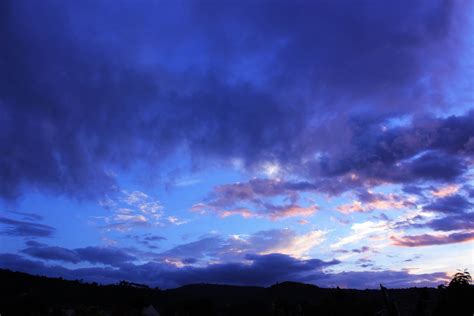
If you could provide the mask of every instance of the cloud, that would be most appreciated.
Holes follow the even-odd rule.
[[[392,227],[388,221],[378,221],[376,222],[370,221],[359,223],[354,223],[351,227],[351,232],[348,236],[340,238],[339,240],[331,245],[331,248],[338,249],[345,245],[355,243],[364,239],[389,231]]]
[[[474,212],[472,212],[472,206],[473,204],[468,196],[462,194],[458,186],[449,185],[437,190],[431,192],[435,199],[423,198],[424,204],[421,208],[423,212],[419,214],[416,218],[408,222],[400,222],[396,224],[399,228],[403,227],[416,228],[428,228],[437,231],[459,231],[468,232],[474,229]]]
[[[447,185],[436,189],[431,192],[432,195],[438,198],[442,198],[453,195],[459,191],[460,187],[459,185]]]
[[[307,207],[303,207],[299,205],[295,204],[279,205],[274,205],[269,203],[265,203],[264,209],[255,211],[247,208],[219,209],[215,207],[211,207],[201,204],[194,205],[192,209],[193,211],[197,211],[203,213],[207,212],[209,210],[215,213],[224,218],[230,216],[235,215],[239,215],[245,218],[262,217],[266,217],[272,220],[275,220],[283,218],[299,216],[310,216],[314,214],[320,208],[316,205]]]
[[[451,196],[440,198],[429,204],[424,206],[423,209],[425,210],[442,213],[449,214],[463,213],[468,210],[474,205],[462,195],[457,194]]]
[[[444,131],[420,145],[415,138],[411,147],[371,148],[363,155],[358,149],[347,164],[341,161],[339,155],[357,132],[347,125],[350,117],[362,111],[372,113],[383,120],[429,110],[435,104],[443,109],[452,105],[447,100],[464,97],[466,93],[449,93],[458,69],[468,69],[462,64],[467,22],[466,3],[419,1],[405,1],[383,6],[368,0],[356,5],[349,2],[319,2],[294,5],[265,3],[233,5],[227,3],[216,6],[185,4],[185,9],[169,3],[121,3],[114,8],[98,3],[81,5],[43,1],[31,6],[11,0],[1,3],[3,48],[0,61],[5,66],[0,77],[0,147],[9,154],[0,163],[0,195],[11,200],[22,194],[24,187],[33,187],[78,198],[97,198],[115,190],[116,179],[110,170],[124,170],[134,164],[142,162],[154,167],[184,146],[200,165],[208,161],[225,163],[234,158],[241,159],[246,169],[260,166],[266,162],[276,162],[284,171],[321,151],[331,159],[330,166],[318,166],[326,174],[361,168],[370,163],[375,173],[376,156],[383,162],[392,161],[427,146],[451,153],[472,153],[472,142],[463,129],[470,130],[465,118],[452,118],[438,129]],[[465,171],[462,159],[426,157],[406,167],[415,176],[430,179],[451,179]],[[365,144],[370,147],[373,135],[365,135]],[[385,145],[397,145],[399,138],[393,138]],[[88,22],[101,20],[101,25]]]
[[[451,182],[460,178],[468,169],[468,157],[472,156],[472,152],[466,147],[474,135],[474,131],[469,122],[473,121],[474,112],[472,111],[463,115],[444,118],[422,118],[415,116],[410,124],[399,126],[394,126],[386,130],[380,129],[380,125],[384,123],[384,118],[377,118],[372,120],[366,116],[356,117],[349,122],[350,131],[352,137],[342,150],[327,153],[320,158],[320,162],[312,165],[313,173],[318,172],[330,177],[334,177],[351,173],[363,183],[368,181],[410,184],[429,181],[442,182]]]
[[[353,249],[352,252],[357,253],[363,253],[367,252],[371,250],[371,248],[367,246],[364,246],[359,249]]]
[[[29,247],[20,251],[32,257],[45,260],[51,260],[75,263],[82,261],[79,255],[76,251],[71,250],[61,247],[57,247],[55,246],[51,247],[37,246]]]
[[[344,214],[348,214],[356,212],[368,212],[376,210],[385,210],[402,209],[407,207],[410,203],[410,201],[404,199],[394,194],[384,194],[368,192],[359,192],[359,200],[356,200],[351,203],[338,206],[337,210]]]
[[[78,253],[82,260],[87,261],[93,263],[100,263],[104,264],[117,265],[128,262],[136,260],[137,258],[127,253],[121,249],[110,247],[87,247],[83,248],[79,248],[74,250]]]
[[[474,232],[457,232],[459,233],[443,234],[436,234],[438,235],[427,234],[408,236],[404,236],[400,238],[392,236],[393,244],[397,246],[410,247],[414,247],[427,246],[457,243],[465,242],[474,240]]]
[[[276,220],[289,217],[303,216],[304,217],[310,216],[317,212],[320,206],[314,205],[306,207],[297,204],[275,205],[271,203],[264,203],[261,209],[245,208],[246,207],[227,208],[223,209],[207,204],[199,203],[192,206],[191,210],[203,214],[210,212],[215,213],[224,218],[229,216],[238,215],[242,216],[243,218],[264,217],[272,220]]]
[[[225,184],[216,186],[204,201],[194,205],[191,210],[203,214],[208,212],[215,213],[222,217],[226,217],[234,215],[239,215],[245,218],[260,217],[265,217],[274,220],[288,217],[303,216],[310,216],[317,212],[320,206],[314,205],[304,206],[297,204],[300,193],[309,189],[304,183],[291,182],[287,182],[276,179],[262,179],[256,178],[244,183]],[[285,204],[275,205],[272,198],[280,198],[290,202]]]
[[[222,237],[218,236],[213,236],[209,237],[205,237],[195,241],[179,245],[172,248],[166,251],[160,255],[160,260],[170,260],[174,262],[180,262],[184,259],[190,258],[191,257],[196,259],[211,258],[219,258],[220,250],[225,247],[225,241]]]
[[[275,219],[288,217],[301,216],[310,216],[314,214],[319,208],[316,204],[308,207],[304,207],[294,204],[292,204],[277,206],[269,204],[266,204],[266,209],[265,213],[270,213],[268,215],[271,219]]]
[[[245,208],[237,208],[224,210],[220,210],[216,208],[211,208],[212,211],[218,214],[222,217],[224,218],[229,216],[238,215],[243,216],[241,217],[246,218],[259,217],[252,210]],[[200,205],[194,205],[192,209],[194,211],[198,210],[202,213],[206,213],[209,208],[202,204]]]
[[[42,216],[38,214],[25,212],[15,211],[9,211],[9,213],[22,216],[22,220],[31,221],[39,221],[43,220],[43,218]]]
[[[2,230],[0,234],[9,236],[30,237],[52,237],[57,229],[48,225],[43,224],[24,221],[17,220],[4,217],[0,217],[0,225],[6,226],[6,229]]]
[[[145,233],[147,234],[139,235],[127,235],[126,237],[131,239],[135,242],[145,246],[151,249],[157,249],[158,247],[157,243],[161,241],[165,240],[168,238],[159,235],[155,235],[150,233]]]
[[[360,116],[349,118],[345,125],[349,135],[346,143],[342,143],[340,148],[314,150],[308,149],[314,156],[309,158],[305,153],[298,162],[289,162],[284,166],[287,173],[278,179],[254,179],[244,182],[216,186],[200,204],[196,204],[195,210],[212,212],[225,215],[238,214],[247,217],[269,213],[264,204],[278,197],[296,204],[302,193],[322,194],[332,196],[353,190],[358,191],[358,200],[351,205],[340,205],[340,210],[347,213],[389,208],[401,208],[412,205],[414,201],[412,197],[408,200],[402,201],[400,196],[382,196],[376,193],[368,193],[370,189],[385,184],[400,184],[418,195],[423,194],[422,185],[443,188],[448,184],[455,187],[467,182],[466,176],[470,168],[472,153],[469,148],[470,140],[474,138],[474,130],[469,123],[474,119],[474,111],[461,115],[443,118],[414,116],[411,122],[405,125],[395,125],[384,130],[379,127],[387,120],[383,117],[372,119]]]
[[[421,156],[415,158],[409,162],[403,163],[401,168],[394,169],[402,172],[401,176],[395,176],[395,179],[399,179],[403,181],[414,180],[418,179],[450,181],[455,179],[467,171],[467,164],[461,158],[434,151],[434,152],[423,153]]]
[[[122,191],[110,196],[108,195],[99,201],[99,205],[113,214],[106,216],[97,219],[105,221],[105,230],[114,230],[122,232],[127,232],[137,227],[144,227],[157,225],[174,224],[181,224],[185,222],[178,219],[172,220],[168,216],[168,219],[163,219],[164,212],[164,208],[159,201],[150,196],[144,192],[138,191],[134,191],[130,192],[126,190]]]
[[[261,199],[269,198],[279,196],[289,196],[294,195],[295,191],[287,187],[286,183],[275,179],[264,179],[256,178],[244,183],[238,182],[238,183],[219,185],[213,188],[213,190],[207,198],[208,202],[207,204],[217,207],[229,207],[241,202],[253,202],[261,205]]]
[[[441,231],[447,231],[460,230],[467,231],[474,230],[474,212],[468,212],[470,213],[455,214],[433,219],[423,224],[419,225],[421,227],[428,227],[434,230]]]
[[[418,205],[412,210],[408,210],[394,219],[391,219],[385,216],[378,221],[367,221],[352,224],[350,233],[341,237],[335,242],[330,247],[337,250],[346,245],[355,243],[365,240],[366,243],[371,240],[380,242],[378,246],[386,246],[390,240],[392,244],[400,246],[415,246],[444,244],[462,242],[470,240],[474,227],[472,223],[474,214],[470,209],[471,204],[464,196],[458,195],[452,195],[447,197],[439,198],[433,201],[428,199],[423,199],[420,201],[426,203],[424,206]],[[403,236],[405,229],[415,230],[423,228],[425,233],[427,229],[446,233],[423,234],[408,236]]]
[[[127,192],[129,191],[123,191],[123,195],[121,199],[123,203],[124,201],[128,205],[138,208],[142,213],[147,214],[156,214],[163,209],[163,207],[158,200],[154,200],[147,194],[143,192],[139,191]]]
[[[297,258],[306,257],[308,252],[320,244],[325,240],[325,232],[318,230],[314,230],[305,234],[297,235],[291,234],[287,234],[288,239],[286,243],[281,243],[264,251],[260,252],[261,254],[270,253],[277,253],[286,254]],[[249,240],[252,242],[255,242],[255,236]]]
[[[259,285],[268,286],[279,281],[301,279],[305,273],[312,273],[319,271],[323,268],[339,263],[338,261],[334,261],[326,262],[318,259],[302,260],[298,260],[289,256],[281,254],[268,254],[266,255],[251,255],[247,256],[248,263],[235,263],[215,264],[202,268],[191,267],[169,272],[165,274],[165,278],[169,278],[178,284],[199,283],[214,283],[240,285]]]
[[[290,229],[271,229],[257,232],[248,236],[242,235],[232,235],[226,238],[219,235],[207,236],[195,241],[188,243],[179,245],[160,254],[155,258],[163,261],[167,260],[181,265],[186,258],[195,258],[199,263],[216,262],[227,262],[243,260],[247,254],[257,254],[262,255],[272,253],[279,253],[289,255],[296,258],[305,258],[309,251],[313,249],[325,240],[325,232],[318,230],[311,230],[307,233],[299,234]]]
[[[110,247],[89,247],[73,249],[69,249],[61,247],[53,246],[52,247],[41,244],[30,244],[30,247],[22,250],[22,252],[32,257],[47,260],[67,262],[76,264],[80,262],[89,262],[93,264],[105,264],[114,266],[118,266],[125,263],[136,260],[137,258],[118,248]]]

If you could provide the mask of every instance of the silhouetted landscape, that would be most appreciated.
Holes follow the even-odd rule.
[[[333,288],[321,288],[315,285],[292,282],[283,282],[267,287],[218,285],[214,284],[193,284],[173,289],[163,290],[125,281],[112,285],[100,285],[96,283],[85,283],[80,280],[69,280],[37,276],[1,269],[1,291],[0,312],[2,316],[17,315],[175,315],[283,315],[287,316],[312,315],[472,315],[474,308],[472,301],[474,294],[474,288],[471,284],[471,277],[467,271],[457,273],[448,286],[441,285],[436,288],[385,289],[381,284],[381,289],[371,289],[361,290]]]

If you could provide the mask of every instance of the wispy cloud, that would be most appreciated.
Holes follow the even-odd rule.
[[[122,232],[127,232],[138,227],[146,227],[170,225],[181,225],[187,223],[187,220],[183,220],[171,215],[165,216],[164,208],[160,201],[141,191],[129,191],[123,190],[116,196],[111,197],[109,196],[99,201],[99,205],[113,214],[97,218],[104,221],[106,230],[116,230]]]
[[[1,234],[9,236],[30,237],[52,237],[56,230],[54,227],[47,225],[33,222],[17,220],[9,218],[4,217],[0,217],[0,225],[1,225],[7,228],[3,230],[0,233]]]
[[[88,262],[94,264],[105,264],[115,266],[119,266],[124,263],[133,261],[138,259],[121,249],[113,247],[90,247],[71,249],[55,246],[37,245],[33,245],[22,250],[22,253],[26,254],[32,257],[48,261],[59,261],[77,264],[80,262]]]

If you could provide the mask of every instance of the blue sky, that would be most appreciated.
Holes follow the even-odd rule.
[[[111,283],[124,279],[167,288],[199,282],[265,286],[287,280],[334,286],[361,288],[376,287],[381,281],[392,287],[443,284],[457,269],[474,268],[474,112],[473,99],[474,7],[470,1],[429,1],[364,1],[240,2],[194,1],[77,1],[5,1],[0,4],[1,19],[0,86],[0,267],[44,275]]]

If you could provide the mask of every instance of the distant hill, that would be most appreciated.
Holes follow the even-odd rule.
[[[268,287],[218,285],[214,284],[193,284],[169,290],[162,290],[124,281],[114,285],[107,285],[29,275],[29,274],[0,269],[0,312],[1,316],[18,315],[141,315],[156,312],[160,315],[186,316],[197,315],[283,315],[287,316],[332,315],[391,315],[385,299],[386,294],[396,307],[400,315],[473,315],[474,309],[467,303],[474,298],[474,289],[469,286],[462,289],[438,288],[417,288],[388,290],[385,294],[380,290],[329,289],[307,284],[292,282],[284,282]]]

